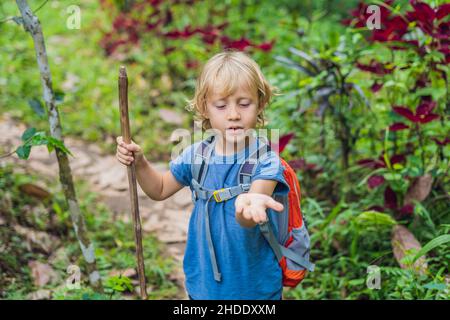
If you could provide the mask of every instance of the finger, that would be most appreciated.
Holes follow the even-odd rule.
[[[250,216],[252,217],[250,218],[253,222],[258,223],[258,219],[257,215],[255,215],[254,209],[251,207],[249,207],[248,211]]]
[[[125,154],[118,152],[116,153],[117,157],[119,157],[124,160],[130,160],[134,157],[133,156],[132,154]]]
[[[274,200],[275,199],[270,198],[269,200],[265,202],[266,207],[269,208],[270,208],[276,211],[282,211],[284,208],[283,204]]]
[[[235,203],[235,210],[237,214],[241,214],[243,209],[243,205],[242,207],[240,200],[239,203],[237,200]]]
[[[132,152],[125,148],[120,146],[118,146],[117,149],[118,152],[123,155],[131,155],[132,153]]]
[[[251,220],[252,218],[252,216],[249,210],[249,207],[244,207],[243,210],[243,214],[242,212],[243,217],[247,220]]]
[[[125,143],[122,136],[118,136],[116,139],[116,141],[118,145],[123,147],[124,148],[129,149],[129,148],[134,149],[129,151],[134,151],[136,148],[140,150],[139,144],[138,146],[132,139],[130,143]]]
[[[257,213],[259,219],[259,223],[263,223],[267,221],[267,215],[264,209],[262,210],[258,210]]]
[[[134,159],[134,157],[130,156],[123,155],[119,153],[117,153],[117,157],[121,160],[126,163],[129,163],[133,161]]]
[[[265,217],[261,216],[260,211],[256,208],[251,208],[251,211],[252,219],[254,222],[259,224],[260,223],[265,219],[263,218]]]
[[[128,151],[136,152],[140,152],[141,150],[140,146],[136,144],[132,143],[131,144],[127,144],[125,145],[126,149],[130,150]]]
[[[129,162],[118,157],[117,156],[118,161],[123,165],[128,166],[130,163]]]

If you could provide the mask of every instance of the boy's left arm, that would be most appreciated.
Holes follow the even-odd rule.
[[[272,198],[273,192],[278,182],[274,180],[256,180],[252,182],[249,192],[240,194],[236,199],[235,203],[236,211],[236,218],[240,225],[244,227],[251,228],[260,223],[267,221],[267,216],[266,209],[270,208],[277,211],[283,211],[283,205]]]

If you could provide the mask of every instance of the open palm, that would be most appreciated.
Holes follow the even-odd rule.
[[[283,205],[275,200],[271,197],[265,194],[255,193],[242,193],[237,197],[235,202],[236,214],[242,214],[243,218],[254,221],[256,223],[262,223],[267,221],[266,209],[270,208],[277,211],[283,211]]]

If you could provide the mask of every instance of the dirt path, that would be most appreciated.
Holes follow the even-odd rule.
[[[104,154],[96,145],[77,140],[66,138],[65,143],[75,157],[69,157],[74,179],[82,179],[89,182],[92,191],[100,195],[103,201],[119,219],[130,222],[130,205],[128,189],[127,170],[116,160],[114,155]],[[167,246],[167,253],[176,260],[176,269],[173,278],[180,288],[180,294],[178,298],[183,299],[187,298],[184,286],[184,275],[182,269],[182,261],[184,253],[189,218],[192,207],[190,189],[186,187],[167,200],[158,202],[152,200],[146,196],[138,185],[139,205],[144,235],[152,233]],[[33,147],[28,160],[21,160],[16,155],[0,160],[2,162],[14,162],[16,166],[50,177],[57,179],[58,167],[55,153],[49,154],[45,146]],[[3,115],[0,119],[0,144],[7,150],[11,150],[21,143],[20,137],[26,128],[23,124],[15,122],[7,115]],[[167,170],[167,164],[158,164],[153,164],[156,169],[162,171]]]

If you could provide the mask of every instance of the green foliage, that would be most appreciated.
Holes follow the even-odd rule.
[[[448,271],[448,254],[449,248],[442,245],[433,249],[442,248],[443,252],[437,252],[435,259],[429,258],[428,272],[423,275],[416,274],[412,269],[400,269],[392,253],[390,234],[390,228],[397,222],[388,215],[383,213],[368,211],[360,213],[356,210],[356,204],[349,205],[341,203],[330,211],[334,216],[331,220],[319,213],[324,210],[319,202],[309,198],[302,201],[302,211],[307,219],[312,242],[311,258],[316,265],[315,271],[308,274],[296,289],[285,288],[284,296],[289,299],[440,299],[445,300],[449,298],[449,286],[445,279]],[[368,273],[367,268],[374,265],[380,267],[380,289],[369,289],[366,284]],[[412,262],[416,253],[411,253],[404,262]],[[447,232],[444,224],[440,232]],[[358,234],[362,235],[355,238]]]
[[[104,294],[98,293],[94,291],[89,287],[83,287],[77,290],[70,290],[65,287],[61,287],[54,290],[52,295],[52,299],[57,300],[102,300],[121,299],[119,292],[114,292],[111,294]]]
[[[424,246],[422,248],[416,255],[413,259],[413,263],[414,262],[422,256],[426,254],[428,252],[441,245],[445,244],[450,241],[450,234],[445,234],[447,235],[442,235],[435,238],[430,241]]]
[[[51,136],[46,135],[45,132],[37,132],[35,128],[31,127],[26,130],[23,134],[21,138],[24,143],[18,147],[15,152],[21,159],[28,159],[31,149],[34,146],[42,145],[46,145],[49,153],[56,149],[60,150],[64,153],[69,154],[73,156],[72,154],[66,147],[62,141],[58,139]]]
[[[121,275],[117,276],[113,276],[108,278],[105,283],[105,293],[123,292],[127,290],[131,292],[133,291],[133,287],[131,283],[131,281],[128,277]]]
[[[79,244],[72,230],[70,216],[63,197],[57,186],[57,180],[49,184],[50,190],[54,191],[52,201],[43,204],[38,200],[24,194],[20,190],[20,185],[36,181],[38,177],[14,172],[12,166],[0,167],[0,215],[8,224],[0,226],[0,249],[0,265],[2,272],[0,279],[0,299],[26,299],[30,293],[39,289],[34,286],[28,262],[32,260],[46,261],[57,272],[62,282],[46,288],[50,290],[52,299],[72,299],[76,300],[121,299],[134,297],[135,280],[122,276],[111,276],[110,272],[136,267],[135,249],[132,224],[117,220],[113,220],[111,211],[103,204],[98,201],[98,196],[90,191],[86,183],[80,180],[76,186],[79,196],[81,209],[86,217],[87,226],[94,243],[98,269],[102,277],[105,288],[105,294],[95,293],[88,285],[87,277],[84,273],[85,263],[80,251]],[[176,284],[168,279],[175,264],[171,257],[164,255],[164,249],[154,236],[145,236],[143,242],[147,281],[150,286],[149,295],[151,299],[174,298],[179,293]],[[32,229],[57,234],[61,244],[58,248],[64,253],[60,258],[49,259],[51,254],[29,249],[27,244],[28,240],[7,225],[23,224]],[[69,276],[66,269],[70,263],[81,268],[81,281],[79,289],[71,289],[64,285],[65,279]],[[37,210],[41,205],[51,213],[45,217],[54,217],[50,221],[30,218],[28,211]]]
[[[359,230],[368,232],[373,231],[379,231],[385,229],[390,230],[392,226],[396,225],[398,223],[388,214],[382,213],[375,211],[365,211],[360,214],[355,218],[355,222]]]

